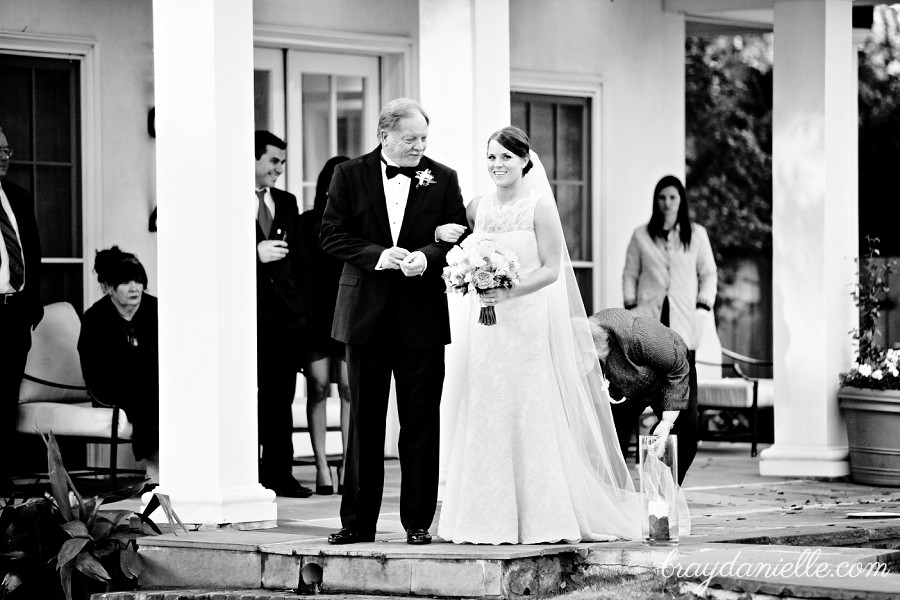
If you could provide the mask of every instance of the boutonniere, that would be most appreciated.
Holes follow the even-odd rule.
[[[436,182],[433,175],[429,169],[425,169],[424,171],[416,171],[415,176],[418,181],[416,188],[422,187],[426,187]]]

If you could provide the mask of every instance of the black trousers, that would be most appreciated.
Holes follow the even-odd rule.
[[[687,408],[680,411],[671,433],[678,436],[678,482],[681,484],[696,455],[699,435],[699,417],[697,405],[697,375],[695,359],[695,351],[689,351],[690,370],[689,375],[689,402]],[[626,459],[632,435],[636,429],[640,415],[649,404],[658,405],[654,398],[629,398],[624,403],[610,405],[622,454]],[[654,414],[660,419],[663,412],[654,407]]]
[[[15,448],[16,428],[18,413],[19,390],[27,358],[31,345],[31,328],[29,322],[29,315],[26,303],[20,300],[11,300],[10,304],[0,304],[0,357],[0,485],[6,484],[13,473],[13,464],[16,454]]]
[[[260,468],[260,481],[264,483],[283,484],[287,478],[292,478],[293,458],[292,436],[293,432],[292,406],[302,354],[302,329],[294,316],[284,308],[283,313],[258,324],[258,437],[262,452]]]
[[[395,378],[400,426],[399,449],[401,472],[400,514],[403,527],[429,529],[436,511],[439,469],[440,402],[445,371],[443,345],[424,349],[406,347],[397,333],[391,318],[383,320],[367,344],[346,346],[351,400],[350,437],[345,465],[344,488],[340,513],[343,526],[352,527],[366,537],[375,533],[384,488],[384,453],[386,420],[392,372]]]

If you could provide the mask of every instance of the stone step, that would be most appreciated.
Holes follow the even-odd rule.
[[[574,570],[576,562],[587,555],[589,545],[553,544],[529,546],[493,546],[455,545],[438,541],[426,546],[409,546],[403,537],[387,536],[374,542],[332,547],[323,538],[297,541],[296,535],[260,532],[199,531],[186,534],[142,538],[139,551],[146,566],[138,581],[142,589],[257,589],[294,591],[300,593],[413,595],[467,598],[490,598],[511,599],[525,596],[558,594],[565,591],[568,575]]]
[[[301,595],[291,592],[279,592],[263,589],[245,590],[223,589],[182,589],[178,590],[148,590],[94,594],[91,600],[309,600],[309,595]],[[358,595],[349,596],[343,595],[330,595],[327,600],[396,600],[396,598],[388,596]]]

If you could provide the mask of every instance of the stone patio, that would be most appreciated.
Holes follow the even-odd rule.
[[[250,598],[272,598],[311,593],[489,598],[517,598],[560,593],[572,589],[572,577],[601,571],[632,572],[653,569],[675,575],[690,589],[717,588],[780,596],[887,599],[900,597],[900,518],[854,519],[848,513],[900,513],[900,489],[868,487],[845,482],[762,477],[745,444],[704,444],[684,484],[693,519],[693,534],[674,549],[646,546],[639,542],[521,546],[452,545],[439,540],[427,547],[408,546],[399,519],[399,465],[388,460],[385,496],[376,543],[330,547],[326,535],[339,527],[339,496],[314,496],[308,499],[278,499],[278,527],[265,530],[208,529],[141,539],[141,553],[148,565],[139,582],[145,592],[102,595],[107,600],[166,598],[149,591],[179,588],[184,598],[203,598],[212,590],[221,590],[208,598],[241,598],[236,589]],[[295,473],[306,485],[312,483],[313,469],[299,466]],[[878,562],[894,573],[862,573],[864,566]],[[862,572],[837,577],[832,570],[845,563]],[[782,564],[782,577],[752,576],[772,570]],[[786,574],[786,564],[808,565]],[[287,594],[266,596],[262,590]],[[732,574],[724,568],[730,561]]]

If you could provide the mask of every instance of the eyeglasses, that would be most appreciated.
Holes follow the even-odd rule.
[[[13,149],[9,147],[0,147],[0,158],[8,158],[12,156],[13,154]]]

